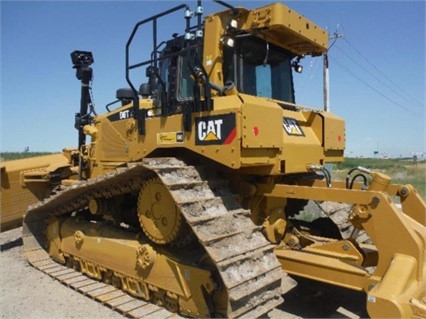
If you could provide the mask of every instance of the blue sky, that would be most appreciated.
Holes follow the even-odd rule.
[[[79,110],[80,86],[71,64],[70,53],[75,49],[92,51],[95,59],[94,70],[93,95],[96,111],[103,114],[106,104],[114,100],[116,88],[126,87],[124,63],[125,44],[136,22],[182,3],[173,1],[1,1],[1,141],[1,151],[23,151],[27,146],[32,151],[56,151],[77,145],[77,132],[74,128],[74,114]],[[284,3],[328,30],[332,36],[335,32],[345,37],[336,41],[330,51],[330,99],[331,111],[346,120],[347,146],[347,156],[373,156],[375,151],[394,157],[411,156],[413,152],[426,152],[425,111],[425,1],[288,1]],[[298,103],[316,108],[323,108],[322,87],[322,60],[306,58],[302,62],[304,69],[303,75],[296,75],[296,99]],[[167,20],[167,24],[161,26],[159,32],[167,39],[175,32],[183,32],[184,25],[183,12],[179,12]],[[227,1],[233,5],[253,8],[266,4],[266,1]],[[221,6],[204,0],[204,14],[222,10]],[[137,38],[139,42],[140,60],[144,59],[147,51],[142,34]],[[186,1],[195,10],[195,1]]]

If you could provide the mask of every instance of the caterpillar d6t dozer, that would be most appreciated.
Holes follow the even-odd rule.
[[[144,300],[186,317],[260,317],[282,303],[282,281],[287,273],[365,292],[370,317],[426,317],[425,263],[425,203],[410,185],[393,185],[388,176],[359,167],[349,184],[332,182],[324,164],[344,161],[345,125],[343,120],[331,113],[296,105],[292,71],[300,71],[300,60],[307,55],[320,57],[327,52],[328,36],[326,31],[284,5],[277,3],[250,10],[216,1],[224,10],[204,17],[200,1],[193,12],[187,5],[181,5],[136,23],[126,45],[126,79],[130,88],[117,90],[117,108],[108,105],[106,114],[94,114],[90,96],[93,56],[88,51],[74,51],[71,55],[77,77],[82,82],[80,112],[76,114],[75,126],[79,132],[79,157],[76,177],[63,179],[52,195],[29,208],[24,219],[24,248],[31,264],[69,285],[109,305],[130,317],[145,316],[147,307],[139,307]],[[321,218],[310,223],[298,221],[296,217],[309,201],[330,201],[350,204],[346,222],[353,226],[352,235],[345,238],[331,219]],[[183,13],[182,32],[166,40],[158,39],[157,26],[168,23],[170,14]],[[135,35],[145,29],[145,45],[152,43],[146,59],[135,59],[133,52]],[[367,244],[355,241],[358,231],[365,231],[369,238]],[[141,68],[146,71],[147,80],[135,79],[133,71]],[[355,182],[362,174],[366,182]],[[393,199],[399,199],[401,207],[395,205]]]

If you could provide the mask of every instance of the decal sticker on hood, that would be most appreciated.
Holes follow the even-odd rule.
[[[211,145],[230,144],[234,139],[236,135],[236,122],[234,113],[230,113],[230,114],[202,117],[195,118],[196,132],[196,138],[195,145]]]
[[[296,119],[292,118],[283,117],[283,127],[286,132],[288,135],[297,136],[305,136],[305,135],[302,129],[298,123]]]

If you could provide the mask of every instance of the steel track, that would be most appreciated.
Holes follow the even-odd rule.
[[[131,296],[107,284],[98,282],[51,260],[46,250],[47,245],[44,233],[46,219],[50,216],[64,215],[86,208],[91,198],[109,197],[126,193],[139,191],[146,179],[152,178],[154,172],[169,190],[176,203],[198,240],[205,249],[216,268],[226,289],[228,296],[226,317],[256,318],[263,315],[282,303],[281,292],[281,279],[283,275],[280,265],[273,252],[273,246],[265,239],[260,230],[250,219],[250,211],[242,208],[228,189],[216,178],[208,178],[204,167],[194,167],[174,158],[153,158],[129,164],[110,173],[65,188],[45,200],[30,207],[24,219],[23,232],[24,250],[31,265],[72,288],[96,300],[129,317],[135,318],[146,317],[151,314],[155,317],[164,317],[177,316],[164,309]]]

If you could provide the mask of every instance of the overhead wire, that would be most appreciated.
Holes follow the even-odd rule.
[[[391,92],[396,95],[405,100],[407,99],[407,94],[402,94],[400,89],[399,91],[392,87],[369,69],[359,62],[358,61],[358,60],[354,58],[344,51],[341,47],[337,45],[335,48],[346,57],[362,69],[377,81],[384,86]],[[422,106],[412,101],[408,101],[412,105],[417,108]],[[381,71],[380,74],[384,74]]]
[[[311,85],[313,79],[316,74],[316,70],[319,63],[318,64],[319,59],[313,58],[312,58],[309,63],[309,70],[308,77],[307,81],[305,81],[303,86],[300,91],[301,96],[302,95],[305,95],[306,92],[309,92]]]
[[[416,105],[421,107],[424,108],[425,106],[424,104],[418,101],[409,94],[398,85],[388,76],[383,72],[369,59],[364,55],[352,44],[345,38],[342,39],[361,57],[370,65],[380,74],[385,78],[398,90],[407,98],[412,101],[412,103],[416,104]]]
[[[336,31],[332,38],[334,40],[329,47],[328,52],[329,57],[338,67],[369,88],[395,105],[407,111],[412,114],[423,116],[425,116],[425,107],[413,98],[406,92],[396,84],[385,74],[367,58],[353,45],[342,35]],[[405,101],[410,103],[415,109],[410,108],[394,100],[377,88],[375,87],[362,77],[358,75],[348,67],[341,62],[340,62],[330,53],[330,49],[334,46],[347,58],[367,73],[382,85],[384,86],[393,93],[397,95]],[[343,38],[349,46],[370,65],[383,77],[390,83],[393,85],[393,88],[378,76],[376,75],[369,69],[364,66],[340,47],[335,46],[337,39]],[[422,110],[418,110],[420,106]]]
[[[371,85],[366,81],[352,71],[341,63],[335,58],[333,56],[329,56],[330,60],[331,58],[335,64],[336,65],[356,79],[375,92],[389,101],[393,104],[401,108],[410,113],[417,115],[424,115],[423,113],[419,112],[416,109],[415,111],[401,104],[390,98],[385,94],[380,91]]]

